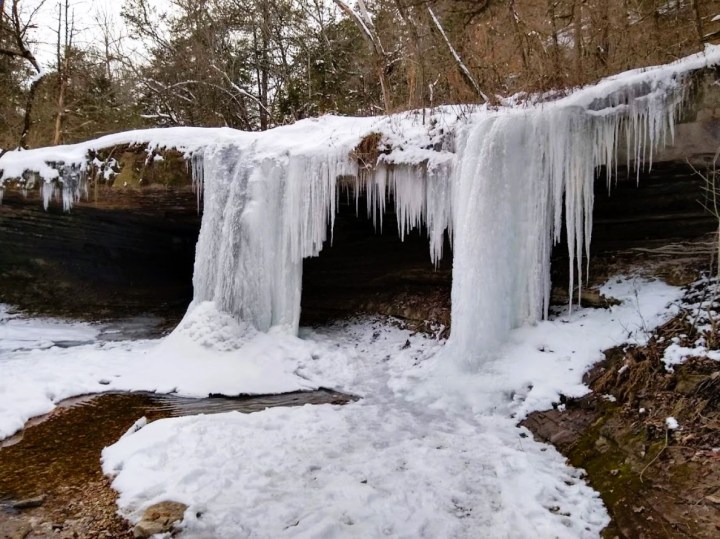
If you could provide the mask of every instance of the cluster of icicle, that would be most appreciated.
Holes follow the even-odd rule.
[[[564,226],[570,257],[572,290],[581,284],[583,258],[588,256],[592,225],[593,185],[598,167],[606,167],[610,183],[621,149],[638,168],[651,163],[653,151],[672,139],[674,122],[683,102],[683,82],[676,78],[623,85],[598,99],[569,100],[521,109],[503,109],[478,113],[456,131],[455,161],[442,166],[383,164],[371,170],[359,170],[346,147],[334,147],[323,154],[255,156],[253,148],[224,144],[208,148],[192,163],[197,181],[204,184],[204,211],[194,272],[195,302],[213,300],[218,307],[264,331],[276,325],[296,332],[299,321],[303,258],[318,255],[333,227],[340,187],[349,183],[357,196],[365,192],[368,213],[381,228],[386,201],[392,193],[402,238],[411,228],[427,227],[432,262],[440,260],[446,230],[453,240],[452,334],[446,350],[458,361],[472,365],[489,357],[514,327],[546,317],[550,293],[550,257],[553,244],[561,240]]]
[[[484,116],[461,133],[457,162],[452,178],[454,237],[453,249],[452,334],[447,350],[448,354],[470,364],[492,357],[493,350],[503,342],[511,329],[547,317],[550,295],[550,259],[552,247],[562,239],[564,227],[570,263],[570,292],[581,289],[584,259],[588,261],[592,229],[593,190],[597,171],[605,166],[608,188],[616,174],[620,145],[624,144],[628,167],[633,162],[638,172],[651,164],[654,151],[672,140],[675,121],[684,101],[684,85],[675,79],[654,84],[624,87],[610,95],[582,106],[561,102],[524,110],[512,109]]]
[[[57,176],[51,180],[45,180],[36,172],[27,170],[17,182],[20,190],[25,197],[39,182],[44,209],[47,210],[51,201],[53,200],[62,204],[63,211],[70,211],[73,205],[80,200],[83,196],[87,198],[88,194],[87,175],[86,169],[80,164],[51,163],[46,165],[48,169],[56,171]],[[0,204],[2,203],[4,191],[4,185],[0,182]]]
[[[219,309],[230,313],[264,331],[279,325],[292,333],[297,331],[299,322],[303,258],[318,255],[326,241],[330,241],[342,185],[350,181],[357,201],[361,192],[367,193],[367,211],[380,228],[388,194],[394,193],[401,238],[412,228],[427,225],[431,239],[431,259],[437,262],[441,258],[445,230],[449,227],[449,174],[423,166],[379,167],[370,173],[363,173],[348,155],[348,148],[336,148],[323,155],[292,155],[255,157],[252,148],[240,148],[230,143],[207,149],[193,165],[197,186],[203,185],[203,218],[196,253],[194,277],[194,302],[214,301]]]
[[[57,180],[52,182],[43,181],[41,188],[44,209],[47,210],[51,200],[62,201],[63,211],[70,211],[73,205],[83,197],[87,198],[88,194],[87,173],[86,169],[78,165],[70,165],[58,164],[56,167],[59,173]]]

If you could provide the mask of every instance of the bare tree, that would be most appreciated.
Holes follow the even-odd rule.
[[[699,43],[703,43],[705,37],[703,27],[702,17],[698,0],[692,0],[692,6],[694,17],[694,21],[696,30],[698,37]]]
[[[575,64],[576,76],[578,80],[581,80],[583,75],[582,68],[583,44],[583,21],[582,8],[583,4],[582,0],[574,0],[572,8],[574,37]]]
[[[57,108],[53,140],[53,145],[61,144],[62,138],[63,121],[65,114],[65,100],[67,85],[69,77],[71,51],[75,35],[74,14],[70,16],[70,0],[64,0],[64,2],[58,2],[58,24],[57,31],[56,68],[58,84]]]
[[[718,227],[716,245],[716,251],[718,264],[717,271],[718,278],[720,278],[720,184],[719,180],[720,172],[718,168],[718,162],[720,158],[720,147],[715,155],[711,165],[709,165],[705,172],[699,170],[688,160],[686,160],[688,164],[697,175],[702,179],[704,184],[702,188],[705,194],[704,200],[700,202],[704,209],[714,217],[717,221]]]
[[[0,53],[6,56],[24,59],[34,72],[27,95],[23,121],[23,125],[18,144],[19,148],[27,148],[29,131],[31,127],[33,106],[38,87],[46,75],[32,51],[28,35],[28,31],[34,27],[33,20],[35,16],[47,0],[41,0],[24,21],[21,15],[20,10],[20,0],[12,0],[9,13],[6,13],[4,1],[0,15],[3,19],[7,18],[7,25],[12,37],[14,47],[0,49]]]
[[[382,93],[385,113],[389,114],[392,108],[392,104],[388,79],[388,73],[392,64],[390,55],[387,53],[382,44],[366,6],[364,0],[358,0],[358,13],[342,0],[333,0],[336,5],[355,23],[360,30],[363,36],[371,46],[377,61],[377,71]]]

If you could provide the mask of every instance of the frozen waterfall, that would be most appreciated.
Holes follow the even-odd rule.
[[[550,292],[550,257],[553,244],[561,240],[564,225],[570,263],[570,293],[582,284],[584,255],[588,259],[592,229],[593,186],[598,167],[605,167],[609,189],[617,163],[619,146],[625,143],[627,155],[638,169],[651,164],[653,151],[672,139],[674,122],[683,102],[685,87],[678,78],[626,83],[618,79],[619,87],[601,99],[593,97],[602,89],[594,88],[557,102],[524,110],[512,109],[482,115],[460,132],[456,165],[452,176],[454,239],[452,306],[452,330],[449,353],[471,364],[488,355],[504,340],[510,330],[524,323],[532,323],[547,315]]]
[[[277,146],[277,134],[262,134],[250,145],[221,144],[207,148],[202,156],[204,183],[204,215],[195,264],[195,302],[209,301],[263,331],[278,325],[293,333],[299,322],[303,257],[316,256],[331,233],[341,182],[367,195],[367,212],[380,227],[389,192],[393,194],[401,238],[412,228],[427,226],[432,261],[440,259],[445,231],[451,233],[453,245],[452,333],[446,352],[456,360],[471,365],[488,358],[514,327],[541,319],[547,314],[550,291],[550,257],[552,246],[566,234],[571,266],[571,290],[580,285],[591,238],[594,179],[599,167],[606,167],[609,183],[622,150],[638,169],[651,163],[654,150],[672,139],[674,123],[684,101],[685,87],[683,74],[663,69],[625,74],[551,103],[477,111],[465,119],[452,118],[452,108],[438,111],[435,123],[452,123],[454,152],[413,149],[393,139],[398,124],[402,133],[412,130],[412,115],[374,121],[333,118],[295,126],[298,146],[289,141],[282,151],[268,151],[267,137]],[[363,130],[365,134],[379,132],[395,150],[379,158],[377,167],[361,170],[351,156]]]
[[[607,172],[608,189],[620,158],[639,169],[652,164],[653,152],[673,139],[673,127],[688,92],[690,73],[720,63],[720,47],[708,47],[705,52],[668,65],[620,74],[551,102],[538,97],[534,102],[470,110],[444,107],[427,114],[416,111],[387,117],[367,118],[321,117],[259,133],[245,133],[227,129],[174,128],[113,135],[86,144],[5,154],[0,160],[3,182],[35,170],[47,182],[62,181],[63,202],[70,207],[83,182],[71,185],[49,164],[63,162],[66,167],[84,164],[90,149],[144,141],[150,148],[175,147],[191,156],[194,179],[202,193],[203,215],[195,262],[194,299],[186,318],[203,302],[214,302],[216,308],[263,332],[273,328],[294,334],[299,323],[303,258],[318,255],[325,242],[331,239],[337,204],[343,188],[367,195],[365,209],[379,228],[390,193],[398,216],[399,236],[422,225],[427,229],[431,261],[440,260],[446,233],[453,245],[452,332],[445,352],[460,365],[475,365],[491,356],[512,328],[546,317],[550,292],[550,256],[553,245],[566,237],[570,260],[571,292],[581,285],[592,233],[593,183],[602,166]],[[371,163],[358,159],[355,150],[370,136],[381,143]],[[55,188],[44,189],[46,203]]]

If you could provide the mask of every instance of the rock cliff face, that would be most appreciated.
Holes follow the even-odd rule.
[[[90,318],[110,318],[144,312],[181,314],[192,296],[191,280],[195,246],[200,222],[195,194],[191,190],[184,162],[177,156],[145,167],[145,155],[127,150],[121,158],[126,167],[113,184],[91,184],[88,200],[83,200],[66,214],[54,203],[44,212],[37,190],[24,197],[17,191],[6,190],[0,214],[0,302],[9,303],[31,311],[53,314],[65,314]],[[140,177],[147,186],[138,187]]]
[[[596,182],[594,218],[593,251],[600,252],[638,247],[651,248],[669,239],[693,239],[716,228],[717,223],[710,214],[703,209],[703,204],[708,202],[705,178],[711,177],[715,168],[720,167],[720,159],[717,155],[720,150],[720,94],[718,90],[717,73],[713,70],[698,78],[692,88],[682,117],[676,126],[674,143],[664,148],[654,157],[652,170],[642,172],[638,178],[634,170],[621,167],[609,194],[604,181]],[[603,178],[604,171],[598,171]]]
[[[104,207],[99,203],[79,204],[67,215],[55,209],[44,212],[40,202],[30,197],[26,200],[16,195],[7,196],[0,210],[0,301],[38,312],[55,312],[92,317],[113,317],[117,315],[183,309],[192,296],[192,268],[199,221],[194,205],[194,195],[187,191],[147,191],[140,193],[129,191],[104,196],[112,198],[113,206]]]
[[[399,240],[396,216],[390,203],[386,212],[382,231],[375,229],[370,219],[365,216],[363,210],[356,216],[354,199],[340,204],[332,244],[326,244],[319,257],[305,259],[303,271],[302,323],[315,323],[362,313],[394,316],[419,329],[443,331],[442,326],[449,327],[452,254],[448,239],[444,249],[445,257],[436,269],[431,262],[427,236],[420,230],[407,235],[404,242]],[[365,209],[365,200],[361,198],[358,206]]]

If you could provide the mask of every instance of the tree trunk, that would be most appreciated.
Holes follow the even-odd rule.
[[[695,22],[696,31],[698,35],[699,43],[702,45],[704,42],[704,34],[701,14],[698,0],[692,0],[692,7],[694,12]]]
[[[63,75],[58,74],[60,79],[56,118],[53,140],[53,145],[59,145],[62,141],[62,127],[64,114],[65,100],[65,90],[66,86]]]
[[[386,53],[370,19],[364,3],[360,2],[359,5],[361,11],[360,15],[352,9],[342,0],[333,0],[336,5],[354,22],[370,45],[375,55],[378,66],[377,71],[383,98],[385,113],[389,114],[392,108],[387,75],[390,63],[388,54]]]
[[[399,13],[404,23],[408,26],[412,40],[411,52],[413,65],[408,70],[408,107],[412,109],[425,107],[425,64],[422,55],[422,50],[420,33],[414,16],[403,4],[401,0],[396,0],[395,3]]]
[[[268,43],[263,35],[262,52],[263,63],[262,67],[260,100],[261,104],[260,111],[261,109],[260,116],[261,130],[267,130],[269,126],[268,109],[268,97],[269,77],[268,54]]]
[[[575,62],[575,67],[577,82],[581,82],[583,78],[582,67],[582,57],[583,53],[582,40],[582,0],[575,0],[573,7],[573,16],[574,38]]]
[[[37,89],[44,76],[37,76],[32,82],[29,89],[24,113],[23,128],[20,137],[18,146],[23,149],[28,149],[28,138],[31,127],[32,110]]]
[[[607,68],[611,44],[609,36],[610,28],[610,22],[609,7],[607,2],[605,2],[600,5],[600,36],[598,45],[597,56],[600,65],[603,69],[603,71]]]
[[[391,97],[388,84],[386,73],[386,66],[381,64],[378,68],[378,75],[381,87],[381,90],[383,98],[385,113],[390,115],[392,106],[391,103]]]
[[[547,14],[551,26],[552,48],[552,52],[553,72],[558,79],[560,78],[560,49],[556,13],[556,7],[555,0],[548,0],[548,10]]]
[[[525,36],[521,27],[519,16],[515,7],[515,1],[511,0],[508,5],[509,12],[513,28],[516,35],[517,46],[519,49],[521,55],[522,65],[527,77],[529,69],[528,57],[525,45]]]

